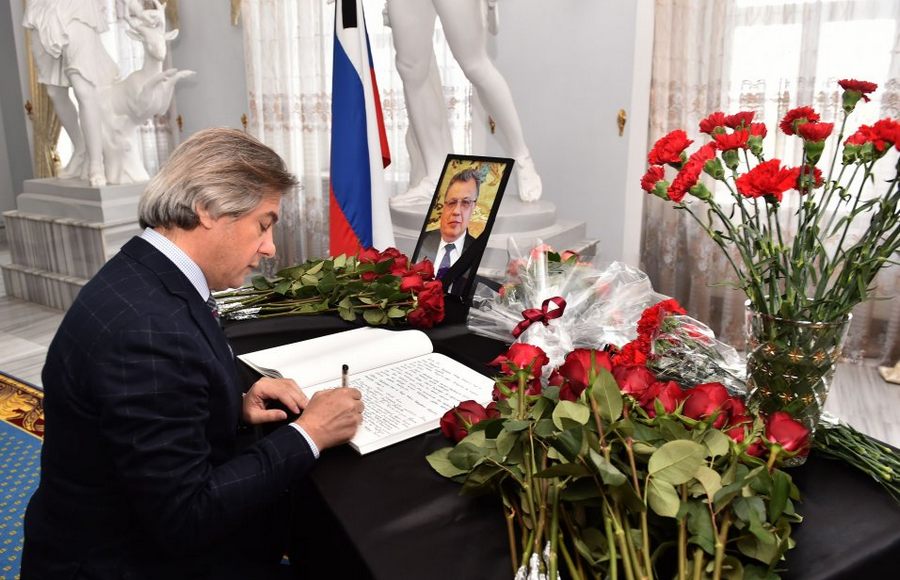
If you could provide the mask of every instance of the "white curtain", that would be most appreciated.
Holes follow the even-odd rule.
[[[248,130],[283,156],[301,182],[301,187],[284,201],[277,236],[279,254],[266,269],[268,274],[275,269],[307,259],[328,254],[328,190],[331,119],[331,76],[333,41],[334,5],[321,0],[241,0],[241,10],[249,103]],[[383,0],[370,0],[365,6],[366,22],[393,162],[386,173],[389,194],[405,190],[409,176],[409,159],[404,140],[408,124],[401,81],[396,71],[390,29],[384,26],[382,17]],[[439,28],[435,31],[435,46],[456,149],[461,152],[470,151],[471,88],[449,51]]]
[[[699,133],[698,122],[714,111],[734,112],[750,109],[768,128],[766,158],[778,157],[791,166],[799,165],[801,152],[798,139],[789,138],[778,131],[778,122],[789,109],[810,104],[826,122],[839,118],[842,96],[836,80],[853,77],[880,85],[870,104],[859,104],[844,135],[849,135],[862,123],[870,124],[882,117],[900,118],[900,0],[789,0],[771,3],[757,0],[656,0],[650,115],[650,143],[674,129],[684,129],[696,143],[704,143],[707,137]],[[689,216],[659,199],[646,200],[641,262],[660,292],[677,297],[693,316],[708,322],[727,342],[743,345],[743,293],[725,285],[735,280],[723,255]],[[846,354],[853,358],[871,357],[890,362],[900,357],[900,297],[890,300],[871,300],[855,309]],[[892,297],[900,293],[900,267],[884,270],[878,279],[878,297]],[[887,176],[892,175],[896,152],[879,164]],[[792,213],[796,208],[785,202],[782,211]]]

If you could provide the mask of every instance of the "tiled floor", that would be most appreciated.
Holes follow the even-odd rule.
[[[839,366],[834,386],[826,404],[826,410],[843,419],[858,429],[895,446],[900,446],[900,386],[882,381],[873,361],[860,364],[843,363]],[[6,296],[0,279],[0,369],[32,384],[41,386],[40,375],[47,349],[62,318],[64,312]],[[10,259],[8,246],[0,241],[0,263],[8,263]]]

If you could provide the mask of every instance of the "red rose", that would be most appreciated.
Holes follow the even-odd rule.
[[[428,259],[423,259],[421,262],[414,264],[410,267],[410,272],[418,274],[425,280],[434,280],[434,272],[433,263]]]
[[[736,184],[738,191],[744,196],[753,198],[760,197],[771,198],[780,203],[784,191],[795,187],[799,173],[799,168],[781,168],[779,159],[774,159],[761,163],[737,179]]]
[[[781,121],[780,127],[783,132],[788,135],[795,135],[798,124],[809,122],[817,122],[820,118],[818,114],[809,106],[805,106],[790,110]]]
[[[694,141],[687,138],[687,134],[682,130],[678,129],[673,131],[659,139],[654,145],[648,155],[648,162],[652,165],[663,165],[668,163],[676,165],[681,163],[683,151]]]
[[[674,412],[680,402],[685,398],[686,394],[676,382],[672,381],[665,382],[661,381],[655,381],[647,390],[639,402],[651,418],[656,416],[655,400],[659,400],[666,414]]]
[[[564,363],[554,372],[562,379],[560,391],[560,399],[572,401],[576,400],[587,387],[591,370],[602,368],[609,370],[613,369],[609,354],[605,352],[591,349],[580,348],[572,351],[566,355]]]
[[[715,157],[716,146],[712,143],[708,143],[692,154],[676,176],[668,190],[669,199],[679,204],[682,201],[688,190],[696,184],[703,169],[704,164],[709,160]]]
[[[566,250],[560,253],[560,257],[563,262],[569,261],[569,260],[574,258],[577,263],[579,255],[575,252],[570,250]]]
[[[529,369],[529,378],[539,378],[542,373],[543,366],[549,363],[549,359],[543,350],[539,347],[525,343],[515,343],[510,346],[507,352],[498,356],[489,364],[493,366],[500,366],[503,374],[509,375],[514,373],[518,370]]]
[[[726,389],[721,383],[708,383],[698,385],[686,391],[686,400],[683,410],[683,414],[690,418],[698,420],[706,419],[718,413],[712,427],[720,428],[726,424],[728,417],[726,413],[721,412],[725,403],[730,398]]]
[[[648,193],[652,193],[655,187],[656,183],[664,178],[664,167],[656,165],[651,165],[641,180],[641,188]]]
[[[410,324],[417,328],[430,328],[444,319],[444,308],[443,287],[440,281],[430,281],[423,284],[423,286],[416,296],[417,308],[410,312],[407,317]]]
[[[785,450],[791,452],[800,451],[808,447],[810,431],[801,423],[790,416],[787,412],[781,411],[777,411],[767,418],[765,433],[765,438],[769,441],[777,444]]]
[[[372,248],[365,248],[359,252],[357,257],[359,262],[364,263],[374,263],[378,262],[381,255],[376,249]]]
[[[727,116],[725,119],[725,124],[732,129],[737,129],[743,127],[749,127],[754,117],[755,113],[751,111],[743,111],[732,115]]]
[[[616,366],[612,372],[621,392],[627,394],[640,401],[656,380],[655,374],[644,366]]]
[[[365,271],[360,274],[360,279],[365,282],[371,282],[377,279],[378,275],[374,271],[370,270],[369,271]]]
[[[491,419],[500,418],[500,412],[497,405],[496,401],[491,401],[485,408],[488,418]]]
[[[417,274],[410,274],[402,277],[400,284],[400,290],[404,292],[418,292],[424,288],[424,283],[421,277]]]
[[[808,122],[799,125],[797,128],[797,132],[804,140],[817,142],[822,141],[831,135],[834,125],[833,123],[828,123]]]
[[[843,79],[838,81],[838,84],[846,91],[854,91],[860,93],[861,98],[866,102],[869,102],[870,100],[867,94],[873,92],[877,89],[878,85],[867,81],[861,81],[854,79]]]
[[[699,122],[699,128],[700,132],[712,135],[716,129],[723,127],[726,123],[726,115],[722,112],[715,112]]]
[[[726,151],[741,148],[746,148],[750,132],[746,129],[739,129],[730,134],[722,133],[717,133],[713,135],[716,146],[720,151]]]
[[[473,400],[467,400],[445,413],[440,420],[440,427],[443,434],[448,438],[457,443],[467,436],[470,428],[483,420],[489,418],[488,411],[481,405]]]

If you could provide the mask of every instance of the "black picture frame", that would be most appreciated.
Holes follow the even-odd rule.
[[[449,154],[446,159],[435,191],[425,216],[413,256],[414,263],[426,258],[433,261],[436,275],[441,265],[435,262],[445,226],[443,219],[444,199],[452,182],[455,191],[460,187],[468,187],[471,180],[460,182],[457,176],[471,170],[483,177],[478,185],[477,199],[466,222],[462,235],[457,241],[463,240],[464,246],[458,258],[442,277],[445,295],[465,306],[469,306],[475,287],[477,272],[487,245],[515,161],[510,158]]]

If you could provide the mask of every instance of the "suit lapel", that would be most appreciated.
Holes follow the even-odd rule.
[[[229,376],[235,376],[233,355],[223,332],[207,305],[187,278],[172,261],[143,239],[135,237],[122,247],[122,252],[144,265],[156,274],[167,291],[185,302],[191,316],[206,338],[217,358],[228,371]]]

